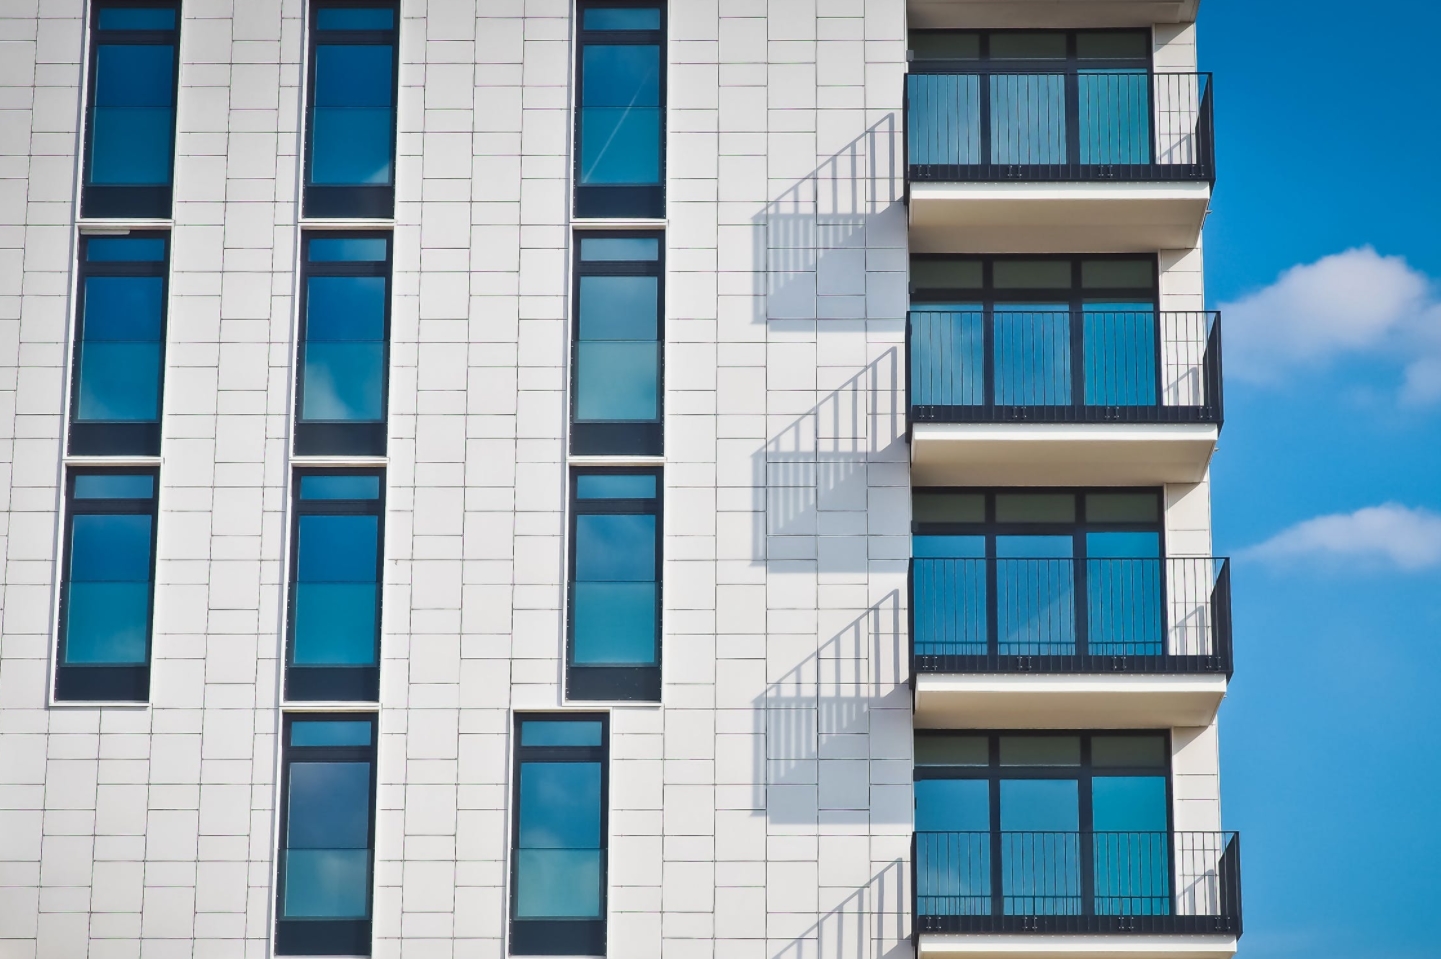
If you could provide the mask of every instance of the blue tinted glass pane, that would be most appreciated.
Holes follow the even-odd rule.
[[[659,279],[654,277],[610,276],[582,276],[579,288],[579,335],[582,340],[656,340],[658,328]]]
[[[98,46],[93,110],[91,116],[89,182],[101,185],[162,185],[170,182],[173,133],[173,72],[174,48],[167,45],[105,45]]]
[[[585,474],[577,477],[577,498],[582,499],[653,499],[656,495],[657,479],[654,475],[638,474]]]
[[[151,588],[149,582],[74,582],[69,585],[67,593],[65,651],[66,664],[133,664],[146,662],[146,652]]]
[[[72,517],[70,576],[72,582],[110,581],[115,582],[150,582],[151,539],[153,518],[145,514],[78,514]]]
[[[379,8],[322,8],[317,11],[316,25],[318,30],[388,30],[394,27],[394,10]]]
[[[377,276],[311,276],[307,282],[306,325],[305,335],[308,341],[348,340],[357,341],[380,341],[384,339],[384,323],[386,300],[386,278]]]
[[[153,342],[160,340],[163,305],[163,280],[159,277],[131,276],[90,276],[85,279],[83,329],[84,339],[127,342],[141,341]]]
[[[974,75],[937,75],[912,73],[906,78],[909,101],[907,130],[910,163],[924,165],[975,165],[981,162],[981,77]]]
[[[94,342],[87,337],[79,347],[79,374],[76,421],[81,422],[153,422],[159,418],[160,365],[160,346],[154,342]]]
[[[295,666],[370,666],[376,664],[377,601],[378,587],[372,583],[297,583],[295,589],[294,630],[291,655]]]
[[[1000,784],[1000,823],[1002,831],[1033,831],[1050,832],[1079,830],[1079,786],[1077,780],[1065,779],[1049,780],[1003,780]]]
[[[368,475],[319,474],[302,476],[300,480],[300,498],[305,499],[325,500],[368,499],[378,499],[380,494],[380,476]]]
[[[284,905],[284,918],[321,919],[363,919],[369,916],[368,904],[370,853],[368,849],[293,849],[282,853],[285,882]]]
[[[661,18],[659,9],[613,8],[593,8],[585,11],[583,25],[583,29],[600,31],[611,30],[659,30]]]
[[[1133,558],[1094,558],[1087,561],[1088,638],[1092,655],[1159,655],[1164,652],[1163,568],[1159,559]],[[1114,544],[1116,553],[1142,555],[1136,547],[1120,543]],[[1158,539],[1157,534],[1119,534],[1122,538]]]
[[[996,596],[1000,650],[1003,655],[1074,655],[1076,621],[1074,595],[1075,567],[1071,559],[1025,558],[1001,558],[996,561]],[[1069,537],[997,537],[997,554],[1003,556],[1045,557],[1048,546],[1055,545],[1049,555],[1061,553],[1061,540],[1068,555],[1071,541]]]
[[[520,774],[519,797],[520,804],[518,845],[522,848],[595,849],[601,846],[601,765],[593,762],[522,762]]]
[[[175,13],[174,9],[154,8],[122,8],[113,7],[100,9],[98,19],[98,27],[102,30],[169,30],[175,28]]]
[[[292,762],[289,766],[289,789],[286,849],[366,849],[369,843],[371,765],[367,762]]]
[[[77,499],[151,499],[154,494],[154,476],[149,474],[77,474],[74,478],[73,496]]]
[[[659,349],[656,343],[601,341],[582,341],[577,348],[576,420],[581,421],[656,421],[659,417]]]
[[[580,243],[582,261],[654,261],[659,259],[659,240],[655,238],[637,237],[603,237],[582,239]]]
[[[1081,132],[1080,162],[1084,164],[1143,164],[1151,162],[1150,118],[1152,111],[1150,100],[1151,80],[1143,69],[1135,72],[1081,72],[1077,78],[1079,106],[1078,128]]]
[[[290,742],[291,746],[367,746],[371,744],[372,736],[372,724],[368,721],[296,721],[291,725]]]
[[[164,260],[166,240],[158,238],[102,237],[92,237],[85,240],[87,262],[160,262]]]
[[[1017,535],[996,536],[996,555],[1001,558],[1037,559],[1043,558],[1068,559],[1073,555],[1074,541],[1071,536]]]
[[[298,577],[300,582],[375,583],[377,574],[377,555],[379,544],[379,516],[368,516],[311,514],[299,516]]]
[[[578,581],[617,582],[654,581],[656,573],[656,516],[652,514],[583,514],[576,517],[575,570]]]
[[[584,72],[582,102],[585,108],[605,107],[626,108],[659,106],[660,57],[658,45],[592,45],[584,47],[583,58]]]
[[[600,850],[518,849],[517,854],[517,879],[515,909],[517,918],[535,919],[554,918],[560,919],[597,918],[601,916],[601,892],[604,879]]]
[[[389,46],[319,45],[316,49],[316,87],[313,101],[310,181],[321,185],[384,185],[392,182],[393,77],[392,72],[393,48]]]
[[[991,163],[1044,166],[1066,162],[1065,76],[1061,75],[992,74],[989,78],[991,106]]]
[[[1069,315],[1064,304],[1007,305],[998,306],[994,318],[994,352],[995,402],[999,405],[1068,405],[1072,402],[1070,366],[1071,336]]]
[[[927,305],[914,310],[910,316],[912,342],[911,365],[912,404],[952,406],[984,404],[984,315],[976,305],[967,309],[958,304],[956,310]]]
[[[916,904],[918,914],[928,916],[988,916],[992,910],[990,833],[986,832],[959,832],[929,833],[919,832],[916,836],[915,860]]]
[[[309,239],[308,255],[311,262],[338,262],[353,261],[382,262],[386,259],[388,242],[384,237],[328,237]]]
[[[985,780],[928,779],[915,781],[915,829],[919,832],[944,832],[989,831],[989,783]]]
[[[1126,777],[1096,776],[1092,784],[1094,829],[1098,831],[1130,832],[1163,831],[1167,829],[1166,781],[1164,777]]]
[[[581,110],[581,183],[585,185],[648,185],[660,182],[661,109],[638,107],[586,107]]]
[[[913,556],[920,558],[925,557],[967,559],[979,559],[985,557],[985,537],[977,535],[953,536],[917,535],[913,537]]]
[[[656,606],[657,588],[654,583],[614,582],[575,582],[573,589],[573,621],[572,658],[576,665],[654,665],[657,660]]]
[[[521,723],[521,746],[600,746],[602,742],[602,729],[600,721],[572,721],[526,720]]]
[[[1095,868],[1096,912],[1103,915],[1162,915],[1170,912],[1169,867],[1169,839],[1167,831],[1166,783],[1164,777],[1098,777],[1093,780],[1093,820],[1096,833],[1094,854]]]
[[[381,422],[384,418],[384,341],[332,342],[308,340],[303,349],[303,394],[301,404],[301,420],[312,421]]]
[[[916,558],[913,568],[913,641],[918,656],[962,655],[983,655],[988,651],[987,581],[986,565],[984,559]]]
[[[1089,405],[1156,405],[1157,385],[1156,359],[1157,351],[1156,314],[1142,305],[1114,304],[1086,305],[1083,321],[1085,376],[1085,402]]]
[[[316,49],[314,105],[318,108],[345,107],[390,108],[393,103],[393,48],[390,44],[372,45],[349,45],[319,44]]]
[[[1087,556],[1093,558],[1147,558],[1160,556],[1160,534],[1151,532],[1102,532],[1087,534],[1086,539]]]

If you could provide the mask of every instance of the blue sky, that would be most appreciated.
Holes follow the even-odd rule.
[[[1243,832],[1246,926],[1243,959],[1417,959],[1441,955],[1433,922],[1441,895],[1441,799],[1441,375],[1441,132],[1441,85],[1434,68],[1441,7],[1426,0],[1398,0],[1362,5],[1326,0],[1202,0],[1200,65],[1216,74],[1219,181],[1205,240],[1210,305],[1226,309],[1227,422],[1213,470],[1216,552],[1234,556],[1237,675],[1221,717],[1225,825]]]

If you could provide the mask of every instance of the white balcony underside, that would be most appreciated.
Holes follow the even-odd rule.
[[[949,253],[1130,253],[1172,249],[1188,249],[1197,246],[1210,200],[1211,186],[1204,182],[1121,183],[1113,182],[1056,183],[1031,181],[998,183],[912,183],[910,187],[910,239],[912,252]]]
[[[1065,28],[1092,27],[1147,27],[1153,24],[1186,23],[1195,21],[1199,0],[909,0],[907,6],[909,26],[913,29],[964,28],[976,29],[1028,27]]]
[[[1069,956],[1084,956],[1090,959],[1228,959],[1237,953],[1237,939],[1230,936],[1122,936],[1094,935],[1090,936],[964,935],[922,933],[919,937],[918,955],[927,959],[945,959],[949,957],[1012,959],[1058,959]]]
[[[1201,482],[1216,448],[1219,432],[1215,424],[951,424],[917,423],[912,426],[911,446],[912,478],[914,486],[1130,486]]]
[[[1061,728],[1148,729],[1211,725],[1228,685],[1225,675],[1046,675],[1024,674],[984,675],[920,674],[915,677],[915,727],[937,729],[1056,729]]]

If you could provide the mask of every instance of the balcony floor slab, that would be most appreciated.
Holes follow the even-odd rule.
[[[1229,936],[1091,936],[961,935],[928,933],[918,936],[918,959],[948,959],[953,956],[968,959],[1060,959],[1071,956],[1083,956],[1089,959],[1228,959],[1237,953],[1237,938]]]
[[[914,679],[914,720],[916,728],[947,729],[1053,729],[1057,728],[1150,729],[1210,725],[1227,690],[1225,675],[1096,675],[1066,676],[1026,674],[992,675],[919,674]]]
[[[1186,23],[1195,21],[1198,0],[908,0],[907,9],[911,29],[1076,28],[1112,27],[1149,27],[1154,24]]]

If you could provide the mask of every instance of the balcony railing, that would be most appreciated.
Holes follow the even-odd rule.
[[[910,311],[907,327],[907,399],[911,422],[965,423],[1039,422],[1056,423],[1223,423],[1223,407],[1220,318],[1218,313],[1134,311],[1029,311],[998,308],[986,310],[923,309]]]
[[[913,646],[912,676],[922,673],[1225,674],[1232,673],[1231,603],[1228,560],[1208,558],[986,559],[915,558],[911,561],[909,617]]]
[[[1209,74],[1081,71],[1077,72],[957,72],[944,64],[915,64],[906,79],[907,166],[911,181],[951,182],[1038,181],[1215,181],[1212,86]]]
[[[1241,934],[1240,841],[1234,832],[917,832],[912,839],[913,899],[916,933],[1042,933]]]

